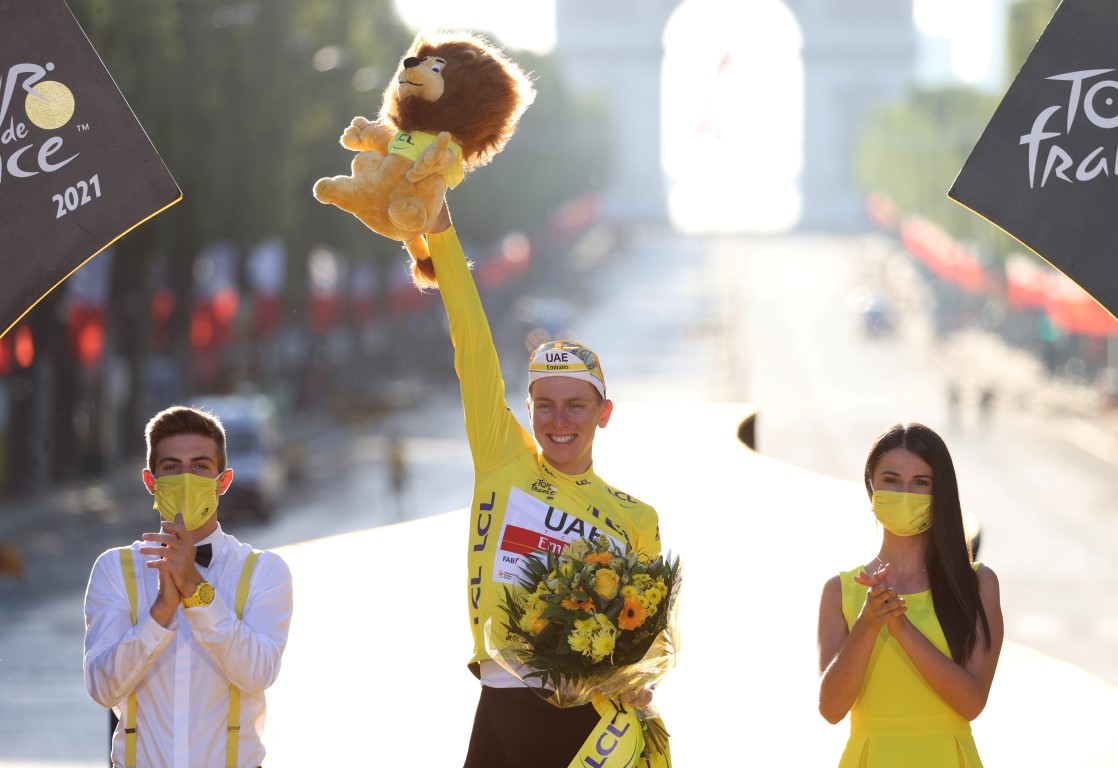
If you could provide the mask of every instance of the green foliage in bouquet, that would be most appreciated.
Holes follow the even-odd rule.
[[[545,560],[535,554],[524,557],[520,582],[528,594],[517,594],[506,587],[503,607],[507,615],[508,639],[521,641],[516,656],[535,671],[526,674],[559,689],[562,678],[577,679],[618,667],[638,664],[646,655],[659,634],[667,628],[678,587],[680,567],[679,558],[642,559],[637,552],[624,553],[604,535],[593,540],[576,539],[558,555],[549,552]]]

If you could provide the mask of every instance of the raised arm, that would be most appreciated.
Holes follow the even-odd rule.
[[[427,239],[435,267],[439,289],[449,321],[451,338],[455,351],[455,368],[460,381],[466,430],[476,468],[484,470],[493,466],[513,452],[535,444],[532,436],[523,429],[509,410],[505,397],[505,388],[498,356],[481,300],[460,243],[451,223],[448,209],[445,202]]]

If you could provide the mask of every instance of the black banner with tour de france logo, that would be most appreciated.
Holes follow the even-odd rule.
[[[139,224],[181,199],[181,192],[97,54],[63,0],[0,0],[0,271],[0,335],[10,329],[25,313],[77,268]]]
[[[950,197],[1004,230],[1077,282],[1113,315],[1118,316],[1118,70],[1118,3],[1113,0],[1063,0],[994,114],[948,193]]]

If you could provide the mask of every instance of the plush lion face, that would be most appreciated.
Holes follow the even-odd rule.
[[[402,61],[394,82],[385,90],[379,120],[393,124],[398,130],[437,133],[447,130],[462,149],[467,170],[484,165],[503,148],[514,132],[520,117],[534,99],[534,88],[525,73],[499,50],[481,38],[466,34],[426,35],[420,33]]]

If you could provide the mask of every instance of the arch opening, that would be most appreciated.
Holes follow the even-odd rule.
[[[715,0],[685,0],[674,12],[664,30],[664,55],[662,73],[662,140],[661,159],[667,193],[669,218],[678,230],[696,233],[736,232],[775,233],[792,230],[800,219],[802,204],[800,180],[804,162],[804,67],[802,58],[803,36],[800,24],[788,7],[778,0],[760,0],[729,4]]]

